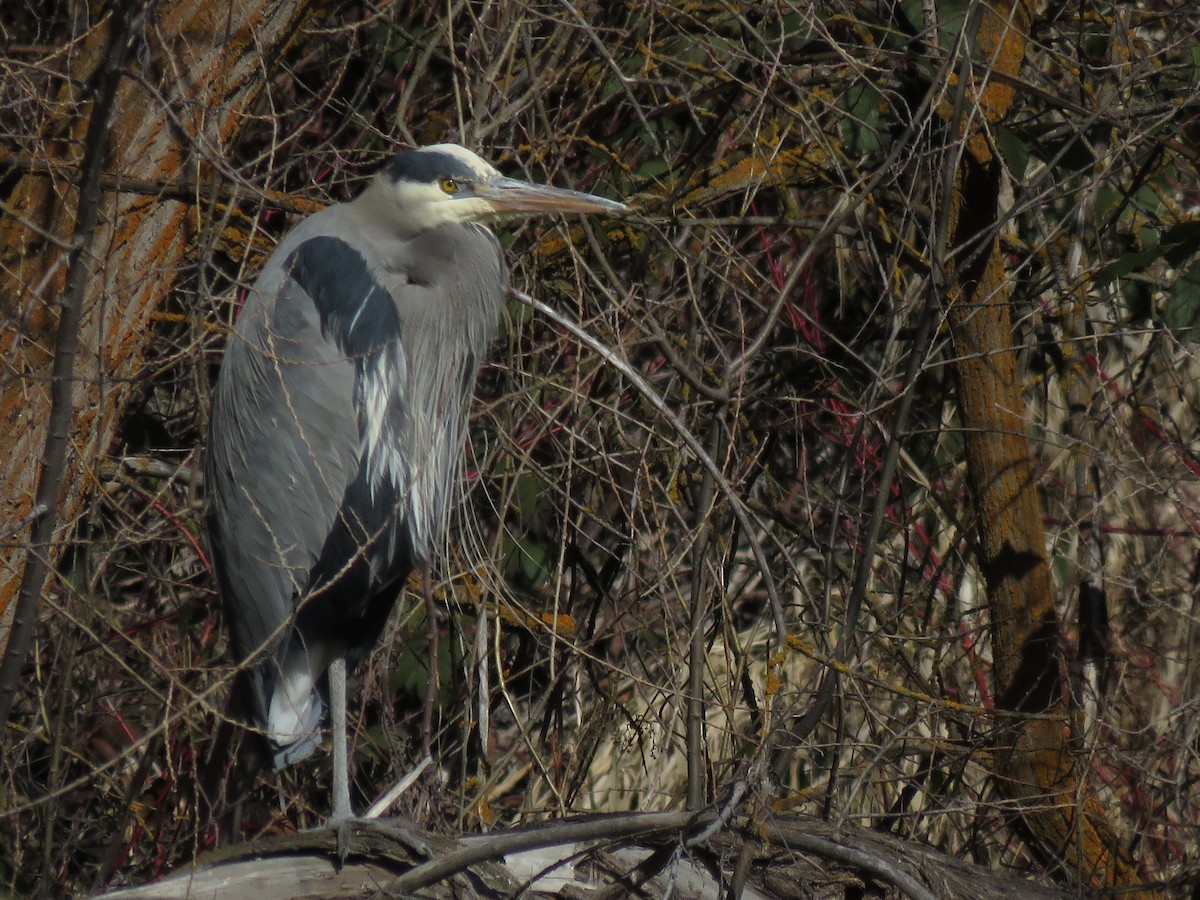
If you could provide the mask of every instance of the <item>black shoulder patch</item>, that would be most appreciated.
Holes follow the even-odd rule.
[[[320,316],[322,331],[335,342],[348,357],[361,359],[386,344],[400,338],[399,318],[392,297],[371,273],[363,256],[339,237],[319,236],[306,241],[292,253],[287,262],[288,276],[312,297]]]
[[[386,176],[396,182],[403,180],[431,184],[445,177],[467,181],[474,181],[480,176],[463,162],[454,156],[434,150],[424,149],[402,150],[386,164],[383,170]]]

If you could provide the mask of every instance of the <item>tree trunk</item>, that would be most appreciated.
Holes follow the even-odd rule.
[[[308,13],[307,0],[195,0],[153,4],[136,28],[110,123],[98,224],[92,241],[74,379],[74,400],[66,463],[56,514],[60,536],[73,526],[100,460],[110,446],[123,406],[135,385],[148,340],[152,339],[151,314],[170,290],[201,216],[179,194],[195,193],[218,172],[277,56],[297,36]],[[0,354],[6,363],[0,377],[0,529],[12,547],[0,564],[0,646],[15,650],[10,637],[32,625],[33,610],[23,612],[21,627],[13,631],[14,603],[31,548],[22,545],[33,504],[49,416],[51,371],[68,248],[79,213],[79,161],[92,101],[85,90],[104,60],[112,21],[108,16],[57,55],[61,76],[46,78],[58,91],[49,104],[31,86],[28,101],[43,103],[57,111],[42,122],[20,179],[7,198],[9,215],[0,220]],[[159,194],[119,190],[120,183],[162,186]],[[61,541],[37,549],[53,566]]]
[[[1059,632],[1039,496],[1028,438],[1010,314],[1010,286],[999,241],[999,198],[1001,163],[978,127],[950,120],[965,148],[955,175],[946,253],[946,296],[959,385],[959,411],[964,434],[969,480],[976,505],[977,551],[988,594],[998,722],[994,761],[998,788],[1012,804],[1034,849],[1052,864],[1061,864],[1084,890],[1135,884],[1144,881],[1108,825],[1100,802],[1082,776],[1068,741],[1067,697],[1058,656]],[[1016,78],[1023,60],[1030,17],[1028,5],[1021,1],[984,4],[976,32],[976,78],[968,86],[967,104],[989,122],[1000,122],[1012,102],[1012,89],[1005,80],[981,84],[985,71]]]

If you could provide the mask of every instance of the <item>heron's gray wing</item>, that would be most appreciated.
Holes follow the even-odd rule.
[[[214,405],[209,461],[210,529],[236,656],[243,659],[274,639],[271,658],[251,673],[259,719],[277,745],[276,767],[303,757],[314,747],[322,708],[317,684],[335,648],[353,658],[374,643],[412,561],[427,561],[431,542],[441,531],[461,462],[464,423],[478,361],[495,329],[505,283],[498,244],[485,228],[448,226],[382,246],[370,243],[371,223],[357,221],[350,206],[333,207],[307,220],[282,243],[253,289],[227,353]],[[300,597],[303,606],[289,627]]]
[[[227,352],[215,399],[209,457],[210,531],[236,656],[241,660],[273,641],[271,656],[250,673],[258,718],[280,749],[277,766],[300,759],[314,748],[323,704],[316,688],[332,654],[345,651],[346,631],[369,611],[378,587],[401,579],[408,565],[399,513],[400,484],[372,481],[365,460],[370,420],[366,407],[376,405],[375,427],[398,432],[402,408],[404,362],[394,305],[387,291],[374,279],[361,255],[339,238],[311,231],[337,223],[316,219],[285,240],[256,283]],[[382,401],[368,390],[371,384],[386,385]],[[304,606],[290,625],[301,598]]]
[[[356,467],[359,438],[354,400],[355,366],[322,331],[319,311],[309,293],[283,267],[270,263],[250,295],[227,349],[214,401],[208,462],[209,522],[236,657],[243,660],[279,634],[310,577]]]

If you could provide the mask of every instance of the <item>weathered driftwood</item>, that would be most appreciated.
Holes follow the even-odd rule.
[[[218,898],[254,900],[301,897],[466,897],[527,896],[599,896],[661,896],[669,889],[677,898],[723,898],[738,883],[746,900],[801,897],[1050,898],[1066,895],[1011,874],[991,871],[895,836],[798,815],[758,822],[738,821],[722,830],[714,815],[670,812],[579,817],[515,829],[454,838],[434,834],[401,820],[353,823],[349,828],[349,851],[343,865],[336,862],[337,837],[332,830],[316,830],[225,848],[156,883],[114,892],[119,898]]]

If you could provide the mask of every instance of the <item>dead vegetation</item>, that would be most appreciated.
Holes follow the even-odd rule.
[[[719,807],[742,788],[747,828],[787,810],[893,834],[988,868],[1088,892],[1108,883],[1177,889],[1197,878],[1197,564],[1200,404],[1196,65],[1200,18],[1187,4],[1009,6],[1024,45],[1009,69],[988,54],[982,5],[938,3],[338,4],[293,11],[303,26],[262,56],[253,94],[214,103],[232,122],[216,141],[179,126],[191,84],[155,5],[137,33],[124,84],[171,127],[187,153],[152,179],[106,167],[102,227],[159,204],[179,210],[179,246],[121,290],[90,296],[77,411],[47,581],[0,755],[0,883],[13,895],[75,893],[162,876],[207,848],[190,790],[219,720],[229,670],[202,530],[201,459],[212,378],[241,292],[275,238],[307,208],[346,197],[401,143],[463,142],[522,176],[632,200],[643,214],[629,222],[553,221],[502,230],[516,291],[478,389],[462,504],[434,579],[443,605],[436,771],[401,797],[396,812],[448,833],[508,827],[577,813]],[[104,28],[74,3],[45,18],[28,7],[2,25],[0,167],[6,224],[32,256],[70,238],[80,138],[55,133],[48,97],[73,96],[68,122],[84,116],[89,72],[72,70]],[[39,444],[17,431],[43,420],[59,290],[54,278],[30,275],[4,243],[4,338],[6,599],[23,576]],[[422,604],[413,594],[364,668],[353,710],[355,792],[364,806],[418,763],[426,659]],[[1015,367],[1000,415],[1028,440],[1025,511],[978,502],[1000,471],[977,467],[967,397],[972,360],[989,365],[1009,352]],[[997,584],[1044,563],[989,549],[989,528],[1045,529],[1043,608],[1054,627],[996,645]],[[260,840],[322,821],[329,766],[319,759],[260,784],[245,837]],[[1094,844],[1055,809],[1058,774],[1031,764],[1039,792],[1013,789],[1012,733],[1058,748],[1080,806],[1104,809]],[[1006,342],[964,350],[961,327],[996,299],[1011,319]],[[137,296],[145,317],[112,346],[114,312]],[[45,204],[26,205],[24,188],[55,173]],[[1086,600],[1101,589],[1108,617]]]

